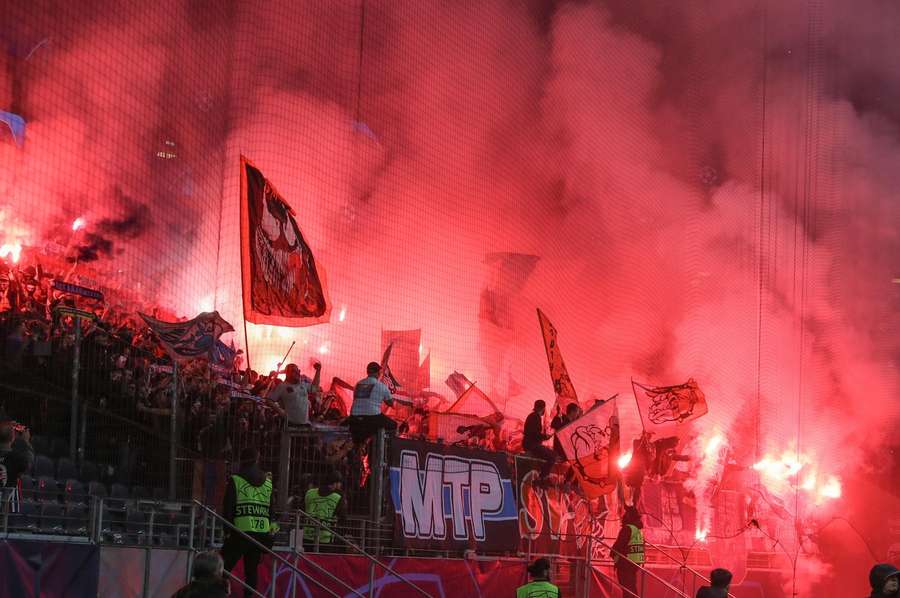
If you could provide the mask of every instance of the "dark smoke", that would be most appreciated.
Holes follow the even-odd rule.
[[[67,258],[69,262],[92,262],[104,257],[110,257],[122,251],[115,248],[115,242],[136,241],[149,229],[151,222],[151,210],[147,205],[139,202],[125,194],[117,185],[113,191],[113,203],[121,207],[123,214],[118,217],[104,217],[96,224],[96,230],[86,232],[82,242],[75,246],[72,254]]]

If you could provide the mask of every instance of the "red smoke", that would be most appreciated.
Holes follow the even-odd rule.
[[[241,331],[238,242],[238,155],[248,155],[292,204],[313,250],[327,271],[334,309],[331,323],[303,330],[248,326],[253,366],[268,371],[295,339],[294,362],[322,357],[325,375],[351,378],[380,354],[381,329],[420,329],[435,382],[459,369],[514,415],[523,418],[534,399],[553,396],[534,308],[539,306],[555,323],[567,366],[580,397],[630,396],[630,376],[664,385],[695,378],[706,393],[711,412],[694,426],[704,439],[718,429],[741,466],[795,459],[802,468],[779,481],[810,496],[789,510],[815,526],[823,546],[835,546],[831,516],[856,521],[865,535],[876,529],[863,480],[886,474],[884,444],[897,423],[900,285],[893,284],[900,250],[897,159],[900,148],[899,8],[874,1],[789,5],[727,1],[708,5],[616,0],[603,4],[552,2],[416,3],[366,2],[364,27],[357,4],[280,1],[203,12],[182,0],[165,0],[116,12],[59,2],[13,3],[5,9],[0,109],[22,114],[28,124],[24,151],[0,134],[0,246],[61,246],[187,316],[215,307]],[[534,271],[509,303],[511,326],[498,331],[479,321],[479,297],[490,276],[483,256],[506,251],[540,256]],[[863,592],[869,551],[837,552],[815,556],[833,567],[798,568],[800,581],[847,592]],[[639,432],[638,416],[627,398],[619,400],[626,439]],[[856,534],[841,527],[841,540],[855,542]],[[804,540],[778,538],[792,548]]]

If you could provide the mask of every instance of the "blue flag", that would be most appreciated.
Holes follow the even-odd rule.
[[[161,321],[141,313],[139,314],[158,337],[162,345],[174,360],[180,360],[200,358],[214,359],[217,341],[223,333],[234,331],[233,327],[220,316],[218,312],[203,312],[193,319],[188,321],[174,323]]]
[[[21,148],[24,146],[26,122],[21,116],[10,112],[0,111],[0,122],[7,124],[12,134],[17,147]]]

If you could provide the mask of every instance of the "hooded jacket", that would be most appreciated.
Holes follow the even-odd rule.
[[[871,570],[869,576],[870,585],[872,589],[872,593],[870,594],[870,598],[878,598],[899,597],[900,593],[886,594],[882,592],[884,586],[888,578],[899,575],[898,568],[889,564],[877,564]]]

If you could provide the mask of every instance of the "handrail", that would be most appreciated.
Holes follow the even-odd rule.
[[[680,596],[682,598],[691,598],[686,594],[651,571],[647,568],[640,568],[645,574],[649,574],[653,578],[664,585],[670,590],[674,592],[676,596]],[[634,566],[639,568],[639,566],[628,559],[627,556],[617,551],[611,546],[601,539],[599,538],[594,539],[611,552],[609,553],[617,555],[621,558],[626,560]]]
[[[307,519],[314,525],[324,530],[329,532],[370,561],[382,568],[402,582],[411,587],[419,593],[427,598],[434,598],[424,590],[398,573],[391,567],[363,549],[350,540],[333,529],[320,520],[301,509],[297,507],[296,511]]]
[[[610,575],[598,569],[596,571],[611,583],[615,587],[619,588],[622,592],[625,597],[629,595],[635,598],[641,598],[640,596],[622,585],[616,580],[614,580]]]
[[[287,560],[246,533],[238,529],[230,522],[215,511],[197,500],[193,500],[194,504],[213,516],[214,520],[218,520],[245,539],[249,541],[258,548],[296,573],[312,582],[336,598],[341,598],[339,595],[308,574],[301,571]],[[317,571],[334,581],[353,594],[361,598],[365,598],[364,596],[330,572],[299,552],[296,555],[310,565]]]
[[[687,557],[685,557],[684,562],[671,555],[660,546],[646,540],[644,540],[645,545],[652,547],[670,560],[678,564],[680,569],[685,569],[708,584],[711,584],[711,580],[698,571],[687,565]],[[725,595],[729,598],[735,598],[735,596],[729,592]],[[690,554],[690,548],[687,553]]]
[[[242,580],[232,573],[226,569],[223,569],[223,573],[225,573],[231,580],[235,581],[244,588],[246,595],[246,591],[249,590],[254,594],[262,598],[268,598],[263,594],[256,589],[251,587],[243,580]]]

